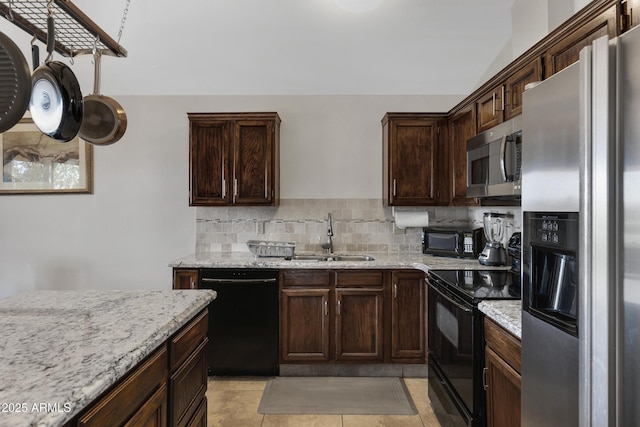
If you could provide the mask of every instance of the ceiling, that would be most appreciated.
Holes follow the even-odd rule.
[[[511,10],[514,0],[383,0],[378,8],[366,13],[352,13],[340,7],[335,0],[131,0],[121,41],[129,54],[127,58],[104,57],[101,92],[110,95],[255,95],[344,94],[367,95],[465,95],[471,92],[511,39]],[[117,37],[126,0],[97,1],[93,0],[72,0],[76,5],[113,37]],[[93,75],[90,55],[75,58],[72,68],[80,80],[84,92],[92,89]],[[0,30],[12,37],[27,52],[31,37],[3,19],[0,23]],[[57,55],[53,59],[69,61]]]

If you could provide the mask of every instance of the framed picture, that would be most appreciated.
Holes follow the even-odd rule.
[[[12,128],[0,135],[0,150],[3,155],[3,177],[0,183],[0,194],[66,193],[92,193],[93,175],[93,146],[77,137],[69,142],[61,142],[48,137],[39,131],[29,116],[25,116],[21,121]]]

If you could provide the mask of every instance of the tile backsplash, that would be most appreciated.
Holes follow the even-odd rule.
[[[213,252],[248,251],[245,241],[255,239],[262,240],[296,242],[296,252],[321,252],[320,243],[327,241],[327,222],[328,212],[332,215],[334,252],[358,251],[363,252],[421,252],[421,228],[396,229],[391,207],[383,206],[382,199],[282,199],[278,207],[240,207],[236,206],[222,207],[198,207],[196,213],[196,253]],[[520,229],[520,208],[507,208],[424,207],[404,209],[428,211],[430,225],[450,225],[469,221],[482,227],[482,214],[489,211],[512,212],[515,218],[513,231]]]

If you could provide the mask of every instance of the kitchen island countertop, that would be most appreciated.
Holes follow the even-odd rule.
[[[0,406],[0,426],[59,426],[70,420],[159,346],[208,305],[217,295],[211,290],[189,291],[46,291],[23,292],[0,300],[0,323],[3,338],[0,344]]]

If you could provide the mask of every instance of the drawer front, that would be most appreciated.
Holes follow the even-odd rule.
[[[133,416],[159,387],[164,384],[168,375],[167,351],[164,345],[137,368],[127,376],[112,390],[95,404],[91,405],[89,411],[78,419],[78,427],[94,427],[101,426],[110,427],[123,424]]]
[[[490,319],[485,318],[484,326],[486,345],[493,349],[493,351],[505,360],[513,369],[519,373],[521,373],[521,342],[513,335]]]
[[[355,271],[341,271],[336,273],[336,286],[343,287],[372,286],[383,286],[383,271]]]
[[[170,349],[171,371],[175,370],[179,366],[183,363],[186,359],[198,346],[207,335],[208,325],[208,310],[205,309],[175,335],[170,339]]]
[[[188,422],[187,427],[207,427],[207,400],[204,396],[190,421]]]
[[[282,273],[282,278],[281,282],[283,287],[296,286],[305,286],[322,287],[329,286],[331,281],[330,272],[327,270],[284,270]]]
[[[207,378],[206,346],[208,341],[206,338],[200,345],[179,369],[170,376],[169,387],[169,396],[170,400],[173,404],[170,415],[171,419],[170,425],[175,427],[180,426],[185,426],[191,418],[205,394],[207,386]]]
[[[167,425],[167,387],[164,383],[153,395],[123,427],[163,427]]]

